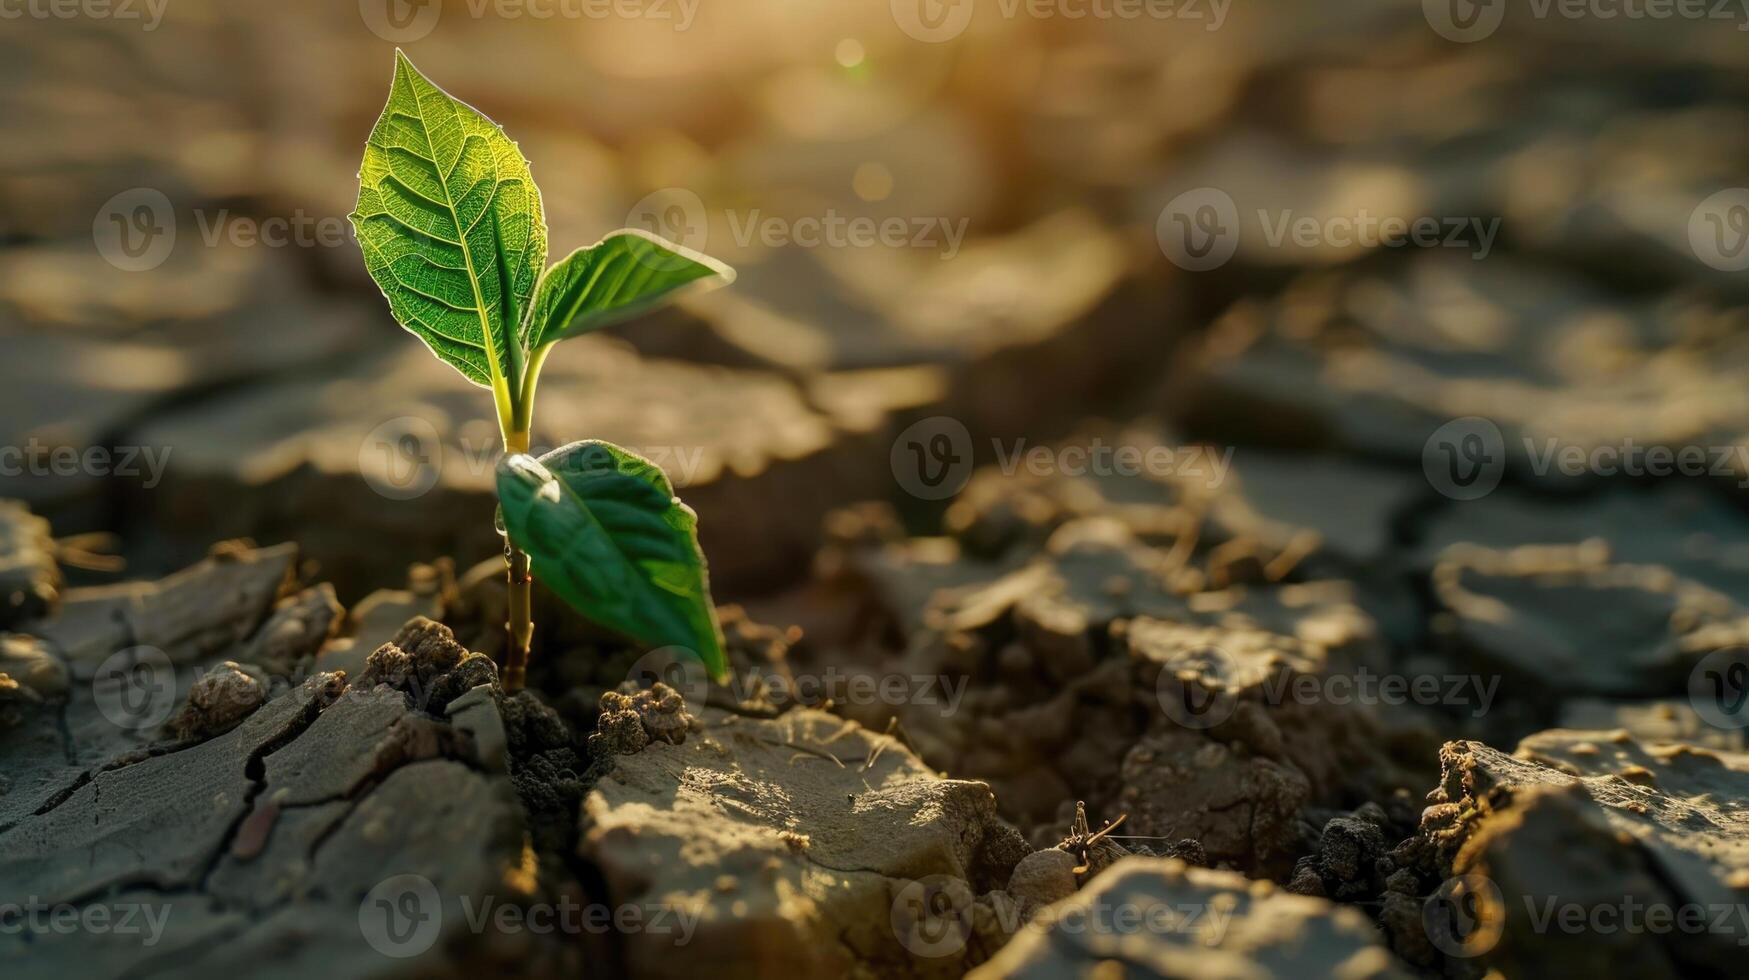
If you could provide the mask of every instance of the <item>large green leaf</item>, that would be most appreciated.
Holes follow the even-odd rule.
[[[388,101],[369,137],[361,169],[358,205],[351,216],[371,276],[383,291],[398,322],[473,382],[495,389],[502,413],[520,380],[528,348],[520,330],[546,259],[546,228],[539,194],[520,149],[495,124],[421,75],[399,51]]]
[[[514,545],[529,555],[535,577],[593,622],[651,646],[680,646],[697,652],[714,679],[726,678],[727,666],[703,557],[698,545],[695,513],[674,496],[669,481],[657,465],[620,447],[589,439],[560,448],[537,459],[526,455],[509,455],[498,464],[497,484],[505,529]]]
[[[619,322],[666,302],[677,289],[703,281],[721,285],[734,281],[735,271],[721,262],[638,229],[621,229],[592,246],[576,250],[545,273],[538,286],[529,348],[535,348]]]

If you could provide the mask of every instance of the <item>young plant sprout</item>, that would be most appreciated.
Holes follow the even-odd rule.
[[[493,394],[505,452],[497,471],[500,531],[505,539],[509,605],[503,682],[510,691],[523,685],[532,635],[531,586],[535,576],[596,624],[652,646],[680,646],[697,652],[713,679],[727,674],[721,635],[696,534],[696,515],[676,498],[658,466],[623,448],[595,440],[578,441],[536,459],[528,455],[537,375],[554,344],[631,317],[673,298],[683,286],[730,283],[735,273],[725,264],[636,229],[620,230],[546,268],[547,233],[541,197],[519,148],[491,120],[431,82],[398,50],[388,102],[366,141],[357,207],[350,217],[368,269],[401,326],[421,339],[435,355]]]

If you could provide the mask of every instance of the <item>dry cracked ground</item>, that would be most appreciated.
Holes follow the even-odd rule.
[[[88,218],[113,191],[143,185],[249,216],[345,213],[356,144],[380,87],[374,69],[298,72],[278,32],[344,33],[351,9],[291,23],[219,5],[162,27],[215,57],[171,62],[104,29],[52,46],[0,37],[1,140],[0,445],[40,448],[47,471],[0,477],[0,977],[192,976],[1397,977],[1738,975],[1749,938],[1749,398],[1743,278],[1694,260],[1686,227],[1693,203],[1749,171],[1737,34],[1655,23],[1569,45],[1505,34],[1491,47],[1436,44],[1416,11],[1360,2],[1327,17],[1282,4],[1233,5],[1234,26],[1164,56],[1145,39],[1042,51],[1030,84],[944,94],[884,136],[902,212],[966,215],[975,230],[954,261],[790,248],[737,253],[738,287],[557,352],[545,375],[540,438],[585,433],[646,450],[699,513],[734,667],[730,686],[596,632],[542,593],[529,692],[498,685],[504,602],[490,513],[493,428],[483,398],[389,326],[348,249],[184,248],[146,279],[93,255]],[[561,123],[571,106],[458,66],[455,87],[503,99],[536,164],[564,152],[589,179],[548,191],[553,228],[601,229],[660,174],[754,193],[776,173],[829,200],[868,145],[802,137],[721,90],[693,107],[712,153],[661,141],[609,153]],[[1154,230],[1163,203],[1210,183],[1252,208],[1500,216],[1493,250],[1273,247],[1249,232],[1222,269],[1190,275],[1166,263]],[[496,58],[570,58],[474,25]],[[1658,478],[1623,465],[1632,446],[1642,464],[1700,453],[1689,477]],[[105,477],[54,463],[56,448],[103,453]],[[67,82],[54,113],[25,94],[42,76]],[[141,114],[113,93],[144,76],[155,111]],[[1072,112],[1046,97],[1074,82],[1100,96]],[[997,120],[969,138],[961,99]],[[587,111],[630,100],[623,80]],[[271,81],[236,87],[246,63]],[[641,98],[676,98],[640,76]]]
[[[1176,463],[1136,472],[1054,465],[978,468],[947,506],[906,526],[893,506],[873,501],[830,511],[805,582],[723,610],[736,680],[718,688],[661,655],[626,648],[544,602],[533,691],[506,696],[493,668],[504,604],[495,558],[459,575],[450,562],[414,566],[405,585],[344,606],[295,545],[227,544],[161,579],[69,587],[47,522],[18,502],[6,505],[0,809],[0,956],[9,976],[466,975],[506,969],[527,975],[939,976],[1518,976],[1578,968],[1598,976],[1732,975],[1749,935],[1749,760],[1733,705],[1705,686],[1742,668],[1746,531],[1734,479],[1567,488],[1553,495],[1516,459],[1489,495],[1461,501],[1387,443],[1337,447],[1187,441],[1165,403],[1153,419],[1087,427],[1049,446]],[[1263,328],[1232,344],[1223,325],[1186,339],[1180,380],[1245,404],[1245,377],[1275,357]],[[1365,398],[1324,376],[1319,332],[1300,330],[1281,344],[1302,367],[1300,421],[1334,421]],[[1695,357],[1696,383],[1728,383],[1729,359]],[[1401,396],[1400,436],[1432,425]],[[1373,351],[1409,341],[1381,327]],[[1396,289],[1432,272],[1410,263]],[[1267,304],[1231,314],[1271,322]]]

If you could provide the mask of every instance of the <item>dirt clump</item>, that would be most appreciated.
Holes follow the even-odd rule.
[[[261,669],[231,661],[226,661],[213,667],[193,685],[184,704],[166,725],[167,729],[174,737],[182,739],[206,739],[227,730],[266,702],[268,690],[268,678]]]
[[[405,625],[392,640],[371,653],[356,683],[365,689],[384,684],[408,694],[421,709],[440,715],[452,700],[475,687],[497,684],[497,670],[490,658],[470,651],[459,643],[448,626],[422,617],[416,617]]]
[[[1314,853],[1301,858],[1296,864],[1288,888],[1295,892],[1341,899],[1355,899],[1375,896],[1383,889],[1386,876],[1397,870],[1390,859],[1386,836],[1391,826],[1384,809],[1375,803],[1368,803],[1352,814],[1334,817],[1326,822],[1319,833]]]
[[[597,732],[590,736],[588,744],[591,757],[599,758],[610,755],[637,753],[654,740],[676,745],[684,742],[687,734],[698,722],[689,714],[682,695],[666,684],[657,682],[652,688],[624,693],[617,691],[604,692],[599,700],[600,715]]]

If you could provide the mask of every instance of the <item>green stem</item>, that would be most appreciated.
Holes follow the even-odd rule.
[[[510,418],[512,431],[520,433],[525,441],[525,452],[527,435],[531,427],[534,398],[539,374],[552,344],[546,344],[533,351],[523,373],[520,389],[516,394]]]
[[[515,547],[506,532],[505,555],[507,582],[507,648],[503,676],[504,688],[510,692],[518,691],[524,686],[532,639],[532,575],[529,556]],[[545,344],[533,350],[524,364],[519,348],[513,348],[516,390],[504,385],[499,416],[507,455],[529,453],[535,387],[542,366],[552,344]]]
[[[507,532],[505,538],[505,558],[507,577],[507,649],[502,680],[506,692],[514,693],[524,686],[533,633],[532,610],[532,576],[529,556],[515,547]],[[529,448],[529,433],[526,425],[506,432],[505,447],[507,453],[527,453]]]

